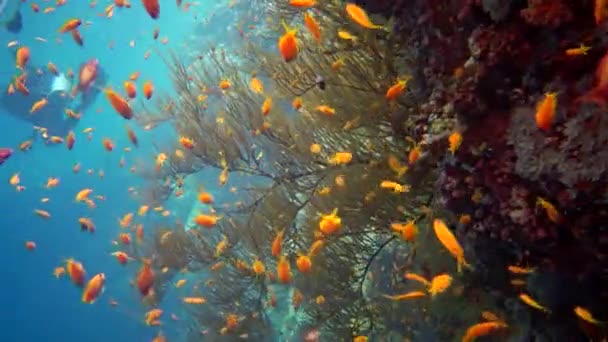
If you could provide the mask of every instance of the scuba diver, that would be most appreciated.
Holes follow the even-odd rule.
[[[4,91],[0,94],[0,113],[4,112],[21,120],[25,120],[33,124],[35,130],[44,140],[48,140],[51,136],[64,136],[77,125],[79,115],[92,105],[105,85],[107,76],[95,58],[82,64],[77,78],[79,83],[75,85],[72,79],[61,73],[41,72],[39,68],[29,66],[25,68],[25,85],[30,92],[27,96],[18,91],[12,93]],[[47,103],[34,113],[30,112],[35,102],[45,98]],[[8,89],[9,85],[0,83],[0,89]],[[83,85],[83,79],[88,81]]]
[[[22,28],[22,17],[19,9],[22,1],[18,0],[0,0],[0,25],[4,25],[8,32],[15,33],[15,34],[20,32]]]

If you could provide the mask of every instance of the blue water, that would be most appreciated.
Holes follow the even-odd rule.
[[[134,123],[128,123],[138,135],[141,147],[126,155],[121,149],[130,145],[124,128],[126,121],[114,112],[104,96],[98,96],[96,102],[83,113],[83,117],[75,129],[77,140],[74,150],[68,151],[64,145],[48,146],[37,138],[31,151],[22,152],[17,149],[18,144],[32,136],[31,124],[6,115],[7,108],[1,108],[0,146],[13,148],[15,152],[11,159],[0,167],[0,194],[1,198],[0,225],[3,231],[0,247],[5,257],[1,267],[2,283],[0,290],[0,341],[151,341],[159,329],[146,326],[143,317],[148,308],[141,304],[139,293],[129,285],[140,263],[122,266],[109,254],[117,249],[111,243],[120,231],[117,220],[125,214],[136,210],[141,203],[129,196],[127,188],[140,186],[143,180],[128,171],[128,167],[141,161],[151,162],[155,156],[150,147],[172,137],[162,135],[170,129],[162,127],[152,133],[139,130]],[[121,91],[123,82],[135,71],[141,71],[139,86],[149,79],[154,83],[156,95],[171,90],[169,75],[161,58],[153,51],[148,61],[143,58],[145,52],[156,46],[162,53],[171,49],[183,49],[182,43],[189,34],[195,21],[193,13],[178,12],[174,1],[163,1],[160,19],[153,21],[143,9],[140,1],[133,1],[132,9],[115,9],[113,18],[98,16],[110,2],[101,0],[93,9],[88,1],[71,0],[53,13],[43,14],[42,9],[54,2],[40,3],[41,13],[34,13],[27,4],[22,4],[24,28],[17,36],[0,29],[0,78],[3,92],[14,70],[14,49],[6,48],[8,41],[17,40],[31,49],[31,65],[43,68],[50,60],[63,71],[71,67],[76,73],[80,64],[96,57],[108,75],[108,84]],[[82,262],[89,276],[103,271],[106,276],[106,291],[94,305],[81,303],[81,291],[66,278],[56,279],[51,272],[70,256]],[[68,34],[62,36],[56,31],[64,21],[74,16],[93,23],[88,27],[80,27],[85,43],[84,48],[77,46]],[[170,320],[167,315],[178,310],[169,295],[162,306],[165,311],[163,332],[170,340],[178,335],[183,323]],[[106,201],[97,201],[97,210],[74,202],[75,193],[86,187],[94,189],[94,194],[106,196]],[[97,228],[94,234],[81,232],[77,220],[83,216],[93,219]],[[7,181],[17,171],[26,191],[18,192]],[[116,146],[113,152],[106,152],[101,145],[102,136],[111,138]],[[44,186],[48,177],[58,177],[61,181],[58,187],[48,190]],[[33,214],[35,208],[47,210],[52,216],[48,221]],[[94,127],[93,139],[89,142],[81,131],[87,127]],[[34,240],[38,247],[33,251],[25,250],[24,242]],[[77,160],[83,165],[79,174],[72,174],[72,166]],[[153,40],[152,33],[155,26],[160,28],[159,41]],[[125,168],[119,168],[118,163],[123,154],[128,162]],[[205,13],[204,3],[194,10],[201,15]],[[23,100],[33,102],[39,99],[31,94]],[[103,180],[96,175],[100,168],[106,173]],[[109,305],[110,298],[119,302],[118,308]],[[41,197],[50,197],[49,203],[41,203]],[[165,36],[170,42],[164,46],[160,41]],[[95,175],[87,175],[87,169],[95,169]],[[49,42],[36,41],[35,37],[45,38]],[[130,40],[135,40],[136,47],[129,47]],[[110,41],[114,41],[114,49],[109,49]],[[139,87],[139,101],[143,98]],[[152,222],[143,220],[144,225]]]

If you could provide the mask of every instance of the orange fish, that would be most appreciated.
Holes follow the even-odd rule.
[[[263,103],[262,107],[261,108],[262,115],[264,116],[268,115],[272,107],[272,99],[269,97],[267,97]]]
[[[70,278],[74,284],[80,287],[84,286],[85,278],[86,273],[82,264],[78,262],[73,259],[68,259],[66,262],[66,269],[68,274]]]
[[[152,269],[150,260],[145,259],[142,266],[139,271],[136,278],[136,284],[139,291],[144,297],[150,294],[153,289],[153,285],[155,274]]]
[[[290,0],[289,4],[292,6],[300,8],[308,8],[312,7],[316,5],[316,1],[314,0]]]
[[[254,77],[253,76],[250,82],[250,87],[254,92],[262,94],[264,92],[264,88],[262,83],[258,78]]]
[[[179,138],[179,143],[185,148],[189,150],[193,149],[194,147],[194,143],[193,139],[185,137],[183,137],[183,136]]]
[[[48,100],[45,98],[41,98],[43,99],[39,100],[33,104],[30,110],[30,113],[34,113],[38,111],[44,107],[48,104]]]
[[[441,243],[456,259],[458,272],[461,272],[462,266],[469,268],[472,268],[466,261],[464,257],[464,252],[462,248],[456,238],[443,221],[439,219],[434,219],[433,226],[436,236]]]
[[[136,81],[138,78],[140,74],[140,72],[138,71],[130,75],[129,80],[134,81]]]
[[[305,12],[304,15],[304,23],[306,27],[312,35],[316,41],[320,43],[321,41],[321,34],[320,27],[317,21],[307,12]]]
[[[490,334],[498,330],[508,328],[508,326],[506,323],[499,321],[492,321],[490,322],[486,322],[478,323],[468,328],[465,334],[462,339],[462,342],[470,342],[475,341],[477,337],[485,336]]]
[[[65,142],[66,140],[66,145],[68,149],[68,150],[72,150],[73,147],[75,143],[75,135],[73,131],[70,131],[67,136]]]
[[[57,76],[59,73],[57,68],[52,62],[48,62],[47,64],[47,68],[50,73]]]
[[[101,293],[103,293],[105,281],[105,277],[104,273],[99,273],[89,280],[89,281],[83,292],[82,299],[83,302],[90,304],[94,303]]]
[[[396,100],[404,91],[406,88],[408,80],[409,82],[409,77],[404,78],[406,79],[400,80],[399,80],[387,90],[385,97],[387,100],[392,101]]]
[[[74,41],[75,43],[76,41],[77,45],[82,46],[84,45],[84,42],[81,33],[76,29],[75,29],[71,31],[71,34]]]
[[[121,252],[119,251],[117,252],[113,252],[111,255],[116,257],[117,261],[122,265],[126,265],[130,258],[125,252]]]
[[[383,297],[390,299],[394,301],[398,301],[417,298],[425,297],[427,293],[420,291],[413,291],[398,295],[383,295]]]
[[[336,208],[329,214],[322,214],[319,223],[319,231],[326,235],[330,235],[338,231],[341,227],[341,219],[338,215],[338,209]]]
[[[286,284],[290,282],[292,277],[290,265],[285,256],[281,256],[277,265],[277,277],[281,282]]]
[[[311,270],[312,264],[311,258],[307,255],[300,255],[296,260],[296,265],[298,269],[299,272],[303,273],[307,273]]]
[[[92,233],[95,231],[95,226],[92,220],[87,218],[82,217],[78,220],[82,231],[88,231]]]
[[[36,243],[32,241],[26,241],[25,246],[27,250],[31,250],[30,251],[35,249],[36,247]]]
[[[127,133],[127,135],[132,144],[137,147],[138,145],[138,139],[134,132],[130,127],[126,126],[125,126]]]
[[[365,28],[372,29],[379,29],[384,27],[382,26],[373,24],[369,18],[366,12],[360,7],[353,3],[347,3],[345,9],[349,17],[356,23],[361,26]]]
[[[80,26],[82,22],[80,19],[75,18],[73,19],[69,19],[60,27],[58,31],[61,33],[65,33],[76,29]]]
[[[127,95],[130,99],[132,99],[136,97],[137,91],[135,84],[131,81],[125,81],[124,84],[125,91]]]
[[[218,219],[218,217],[212,215],[200,214],[194,218],[194,222],[198,225],[202,226],[209,229],[213,228],[217,223]]]
[[[555,116],[557,100],[557,93],[546,93],[544,98],[538,105],[536,111],[535,118],[537,127],[547,132],[550,129]]]
[[[151,18],[156,19],[158,18],[160,13],[160,9],[159,0],[142,0],[142,2],[147,12],[150,16]]]
[[[28,47],[24,46],[22,46],[17,50],[16,57],[16,67],[20,69],[24,69],[30,58],[30,51]]]
[[[264,273],[265,271],[265,267],[263,262],[258,259],[256,259],[253,263],[251,268],[256,275],[260,275]]]
[[[102,143],[104,147],[107,151],[112,151],[114,147],[114,143],[108,138],[103,138]]]
[[[206,192],[203,192],[199,194],[198,198],[201,203],[205,204],[209,204],[213,203],[213,197],[210,193]]]
[[[280,230],[277,234],[273,240],[272,244],[271,245],[271,252],[273,256],[278,258],[281,253],[282,247],[283,238],[284,234],[284,230]]]
[[[302,108],[302,99],[300,97],[296,97],[293,101],[292,103],[292,107],[296,110],[298,110]]]
[[[129,120],[133,117],[133,113],[132,109],[126,99],[125,99],[120,95],[114,91],[110,88],[105,88],[104,92],[108,100],[116,112],[120,114],[124,118]]]
[[[285,30],[285,34],[279,38],[278,43],[278,48],[285,62],[289,62],[293,60],[297,57],[298,51],[298,44],[296,38],[297,29],[292,29],[288,27],[285,21],[283,21],[283,25]]]
[[[588,54],[586,53],[592,48],[584,45],[585,44],[580,44],[580,46],[576,48],[571,48],[566,50],[565,53],[568,56],[576,56],[584,55]]]
[[[545,211],[549,219],[553,222],[557,224],[561,223],[562,221],[562,217],[561,215],[555,206],[545,199],[540,197],[538,197],[536,203],[536,205],[541,207],[546,210]]]
[[[149,80],[145,82],[143,86],[143,93],[146,98],[146,99],[150,99],[152,97],[154,88],[152,83]]]

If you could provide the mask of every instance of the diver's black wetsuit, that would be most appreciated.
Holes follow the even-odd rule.
[[[30,92],[28,96],[24,95],[17,91],[14,94],[10,95],[5,91],[0,92],[0,115],[4,115],[9,114],[21,120],[25,120],[36,126],[47,128],[49,136],[64,136],[77,125],[78,120],[66,116],[65,109],[72,109],[73,111],[81,114],[91,106],[100,92],[98,88],[103,88],[107,78],[103,70],[99,68],[95,83],[95,87],[92,87],[85,92],[80,92],[74,100],[70,95],[71,89],[66,93],[62,93],[57,91],[49,94],[54,77],[53,75],[47,72],[40,75],[36,72],[36,68],[28,67],[26,69],[27,74],[26,85]],[[31,108],[34,103],[46,96],[49,102],[38,111],[34,113],[30,113]],[[0,84],[0,89],[6,89],[8,84]]]

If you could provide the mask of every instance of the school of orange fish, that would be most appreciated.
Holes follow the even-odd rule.
[[[93,304],[102,295],[106,278],[103,272],[87,278],[84,266],[79,262],[71,258],[54,270],[54,276],[60,277],[66,274],[76,286],[82,287],[82,303]],[[408,272],[403,277],[420,284],[421,288],[402,294],[387,294],[383,296],[394,301],[413,300],[427,296],[436,297],[452,285],[452,276],[446,273],[437,275],[430,279]],[[126,120],[132,119],[135,114],[130,101],[137,97],[137,81],[140,73],[135,71],[123,85],[123,92],[109,87],[103,90],[105,97],[116,113]],[[474,268],[465,259],[464,250],[446,223],[438,218],[434,218],[432,226],[437,239],[456,261],[456,272]],[[485,311],[481,313],[482,321],[470,327],[461,341],[472,341],[478,337],[509,328],[507,322],[491,312]],[[536,108],[535,118],[538,129],[547,131],[551,128],[556,112],[558,92],[551,92],[539,101]],[[298,30],[289,26],[283,21],[284,33],[278,39],[277,48],[284,62],[288,63],[296,59],[299,51]],[[292,280],[291,264],[282,253],[283,231],[279,231],[271,243],[272,255],[277,258],[276,279],[286,284]],[[316,0],[285,0],[292,6],[303,10],[303,24],[315,40],[322,41],[321,29],[309,9],[317,5]],[[149,260],[142,260],[134,283],[143,298],[153,295],[155,275]],[[362,8],[352,3],[344,3],[344,10],[348,17],[363,28],[371,30],[390,28],[374,24]],[[341,220],[337,208],[330,213],[322,214],[318,225],[319,231],[326,237],[340,230]],[[597,93],[604,89],[608,83],[608,54],[597,67],[597,87],[585,98],[591,101],[604,101]],[[320,238],[310,247],[309,252],[298,256],[295,263],[299,273],[309,272],[312,266],[312,257],[318,253],[325,242]],[[82,45],[84,37],[79,29],[84,23],[80,18],[70,18],[57,30],[61,34],[70,34],[77,44]],[[416,222],[394,222],[390,228],[408,242],[414,242],[418,233]],[[24,71],[10,82],[7,91],[14,96],[28,96],[27,75]],[[30,59],[30,48],[15,41],[8,44],[9,48],[16,48],[16,69],[24,70]],[[142,243],[144,236],[143,224],[133,224],[134,213],[128,213],[119,220],[119,227],[133,230],[137,242]],[[394,101],[407,91],[409,76],[396,81],[385,93],[386,101]],[[559,210],[547,199],[537,198],[537,204],[551,221],[560,223],[561,217]],[[77,83],[71,96],[89,87],[96,71],[84,68],[77,76]],[[101,195],[93,196],[93,189],[84,188],[75,195],[75,202],[85,204],[92,208],[96,207],[95,200],[105,200]],[[535,272],[535,268],[512,265],[507,270],[517,277],[512,280],[513,285],[523,284],[525,275]],[[222,217],[200,213],[192,221],[200,227],[212,229]],[[571,310],[578,318],[595,325],[603,325],[607,323],[597,319],[585,308],[578,306]],[[152,19],[158,19],[161,11],[160,0],[141,0],[144,9]],[[518,298],[531,308],[550,314],[550,310],[523,291]],[[76,132],[70,132],[66,137],[50,136],[50,142],[58,144],[64,143],[70,151],[76,143]],[[101,14],[111,19],[116,8],[132,8],[128,0],[114,0]],[[381,188],[396,192],[409,192],[409,186],[385,179],[380,183]],[[335,165],[348,164],[353,158],[351,152],[336,152],[328,162]],[[159,326],[163,310],[155,308],[145,314],[146,325]],[[454,154],[461,144],[463,137],[459,132],[453,132],[448,139],[449,152]],[[401,177],[409,167],[400,163],[396,157],[389,156],[388,162],[391,169]],[[408,160],[410,165],[415,164],[421,154],[421,147],[413,140],[414,147],[409,151]],[[122,265],[136,260],[123,251],[116,251],[110,254]],[[18,172],[9,178],[9,184],[18,191],[26,190]],[[81,216],[78,223],[84,231],[95,232],[95,223],[90,219]],[[131,244],[131,232],[119,233],[115,246],[127,246]],[[34,99],[29,113],[34,114],[49,103],[46,98]],[[267,271],[263,262],[257,258],[250,267],[256,275],[264,275]],[[250,82],[251,90],[261,94],[264,90],[263,82],[253,75]],[[587,53],[590,47],[582,45],[565,51],[567,56],[575,56]],[[142,86],[142,93],[146,99],[152,98],[154,91],[153,83],[147,80]],[[209,192],[201,191],[197,199],[204,204],[212,205],[215,197]],[[181,136],[178,142],[186,150],[190,150],[197,144],[192,138]],[[267,96],[260,111],[264,116],[268,115],[272,107],[272,99]],[[331,117],[336,111],[327,105],[319,105],[315,110]],[[190,304],[203,304],[207,301],[202,297],[185,297],[182,302]],[[158,170],[166,163],[167,155],[159,152],[154,161]],[[68,0],[57,0],[54,7],[49,6],[41,11],[46,14],[54,12],[56,7],[65,6]],[[103,138],[101,142],[106,151],[114,151],[115,145],[111,139]],[[127,136],[134,146],[138,146],[138,139],[134,131],[127,126]],[[226,249],[228,241],[224,239],[216,246],[216,258]],[[337,34],[341,39],[354,40],[358,38],[341,29]],[[35,208],[35,214],[46,219],[51,219],[51,212]],[[45,186],[49,189],[59,186],[59,179],[50,177]],[[225,165],[218,182],[222,185],[226,183],[228,171]],[[222,80],[217,87],[226,91],[231,87],[230,80]],[[228,329],[238,323],[237,317],[229,317],[224,329]],[[596,20],[601,20],[606,6],[605,1],[595,1],[605,8],[595,14]],[[47,71],[55,75],[59,73],[57,66],[49,61]],[[81,114],[66,108],[65,112],[70,118],[79,119]],[[23,151],[30,149],[33,142],[29,140],[20,144],[19,149]],[[137,211],[138,216],[145,216],[150,208],[144,204]],[[36,241],[27,241],[24,247],[32,252],[36,249]],[[312,144],[309,149],[313,153],[319,153],[322,147],[318,144]],[[292,105],[296,110],[302,106],[301,98],[295,98]],[[161,206],[153,209],[167,217],[170,213]],[[82,131],[91,141],[93,128],[87,128]],[[367,336],[355,336],[354,341],[360,342],[367,341]],[[175,285],[178,289],[186,283],[186,279],[179,279]],[[160,332],[154,342],[166,341],[165,337]],[[38,4],[30,3],[33,12],[40,12]],[[332,70],[340,67],[340,60],[332,63]],[[73,172],[80,172],[80,162],[73,166]],[[153,34],[154,39],[158,39],[159,29],[155,28]],[[196,3],[184,3],[185,10]],[[325,299],[320,295],[315,301],[321,302]],[[68,75],[74,78],[74,73],[69,69]],[[461,223],[471,218],[461,217]],[[177,6],[181,6],[183,1],[177,0]],[[120,167],[124,166],[124,159],[120,160]],[[95,7],[96,2],[92,2],[90,7]],[[49,201],[45,196],[41,202]],[[118,305],[112,299],[111,305]],[[103,177],[101,169],[98,176]]]

